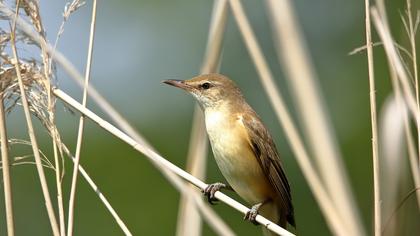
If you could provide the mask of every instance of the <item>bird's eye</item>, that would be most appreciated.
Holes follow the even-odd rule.
[[[202,84],[201,87],[206,90],[207,88],[208,90],[211,86],[210,83],[206,82]]]

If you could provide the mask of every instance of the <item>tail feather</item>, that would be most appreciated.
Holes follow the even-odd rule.
[[[295,228],[296,228],[296,223],[294,218],[294,214],[292,213],[290,214],[289,214],[286,216],[287,222]]]

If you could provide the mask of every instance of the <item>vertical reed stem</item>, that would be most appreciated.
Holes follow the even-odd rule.
[[[4,106],[3,99],[3,92],[0,95],[0,131],[1,151],[2,169],[4,189],[6,217],[7,227],[7,232],[8,236],[14,236],[14,226],[13,211],[12,188],[10,174],[10,168],[8,150],[8,141],[6,125]]]
[[[76,189],[79,165],[80,161],[80,156],[83,137],[84,124],[85,116],[80,116],[77,141],[75,158],[73,171],[71,189],[69,202],[68,215],[68,223],[67,236],[73,236],[74,213],[74,209]],[[95,33],[96,19],[97,1],[93,0],[92,14],[89,43],[88,55],[85,74],[85,80],[83,94],[82,105],[86,108],[87,98],[87,90],[89,82],[92,61],[92,57],[94,38]]]
[[[374,235],[379,236],[381,233],[381,208],[380,185],[379,159],[378,148],[378,138],[377,123],[375,86],[374,69],[374,63],[371,33],[370,6],[369,0],[365,0],[365,20],[366,42],[368,65],[368,72],[370,92],[370,106],[371,114],[372,150],[373,172],[374,196]]]

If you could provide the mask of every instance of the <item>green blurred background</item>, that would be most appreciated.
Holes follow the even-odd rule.
[[[164,79],[187,79],[198,74],[204,53],[213,1],[205,0],[181,0],[173,1],[151,0],[130,0],[126,1],[98,1],[98,14],[91,82],[154,146],[163,156],[180,167],[184,167],[188,147],[194,102],[190,96],[160,83]],[[305,36],[337,136],[359,208],[367,231],[371,233],[372,203],[372,173],[369,99],[366,56],[363,52],[349,57],[348,52],[364,44],[364,1],[328,0],[309,1],[295,0],[294,4]],[[147,159],[91,122],[87,122],[82,154],[82,164],[120,215],[134,235],[175,235],[179,194],[150,163]],[[282,156],[291,185],[299,235],[330,235],[325,222],[300,171],[260,82],[233,18],[229,17],[225,38],[221,73],[228,75],[238,83],[249,102],[260,115],[272,133]],[[16,235],[50,235],[50,229],[37,174],[34,164],[13,167],[13,186],[16,227]],[[83,178],[79,178],[75,220],[75,235],[123,235],[116,223]],[[263,2],[252,0],[244,0],[245,9],[273,72],[278,86],[285,95],[290,109],[294,113],[294,104],[276,55],[266,9]],[[83,73],[86,59],[91,8],[89,0],[86,5],[72,15],[66,26],[58,47]],[[53,43],[61,21],[61,14],[66,1],[40,1],[42,14],[49,40]],[[57,122],[64,141],[74,152],[78,121],[78,115],[67,111],[59,101]],[[260,235],[260,228],[242,221],[242,215],[222,203],[213,207],[239,235]],[[386,62],[382,48],[375,49],[378,102],[380,106],[390,90]],[[406,42],[399,14],[405,9],[404,1],[388,1],[388,12],[392,29],[397,39]],[[19,106],[8,118],[9,136],[27,139],[22,113]],[[60,88],[81,100],[81,90],[58,68],[58,82]],[[43,128],[38,124],[37,134],[42,150],[50,156],[52,144]],[[208,165],[208,183],[223,180],[210,154]],[[418,214],[409,213],[415,219],[406,221],[406,235],[419,231]],[[65,203],[69,194],[72,164],[66,159],[66,175],[64,181]],[[13,155],[30,154],[30,147],[12,146]],[[0,214],[0,235],[6,235],[5,216]],[[53,171],[47,171],[51,189],[55,192]],[[416,208],[413,197],[404,205],[404,209]],[[108,119],[91,101],[88,107]],[[205,224],[204,235],[215,235]],[[0,206],[0,212],[4,212],[3,202]],[[5,201],[1,193],[0,200]]]

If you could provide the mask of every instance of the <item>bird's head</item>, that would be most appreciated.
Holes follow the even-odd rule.
[[[242,99],[241,93],[239,89],[234,82],[225,76],[220,74],[204,74],[206,75],[201,75],[188,80],[166,80],[162,82],[182,89],[193,95],[199,103],[204,109],[218,106],[226,102],[230,102],[234,99]]]

